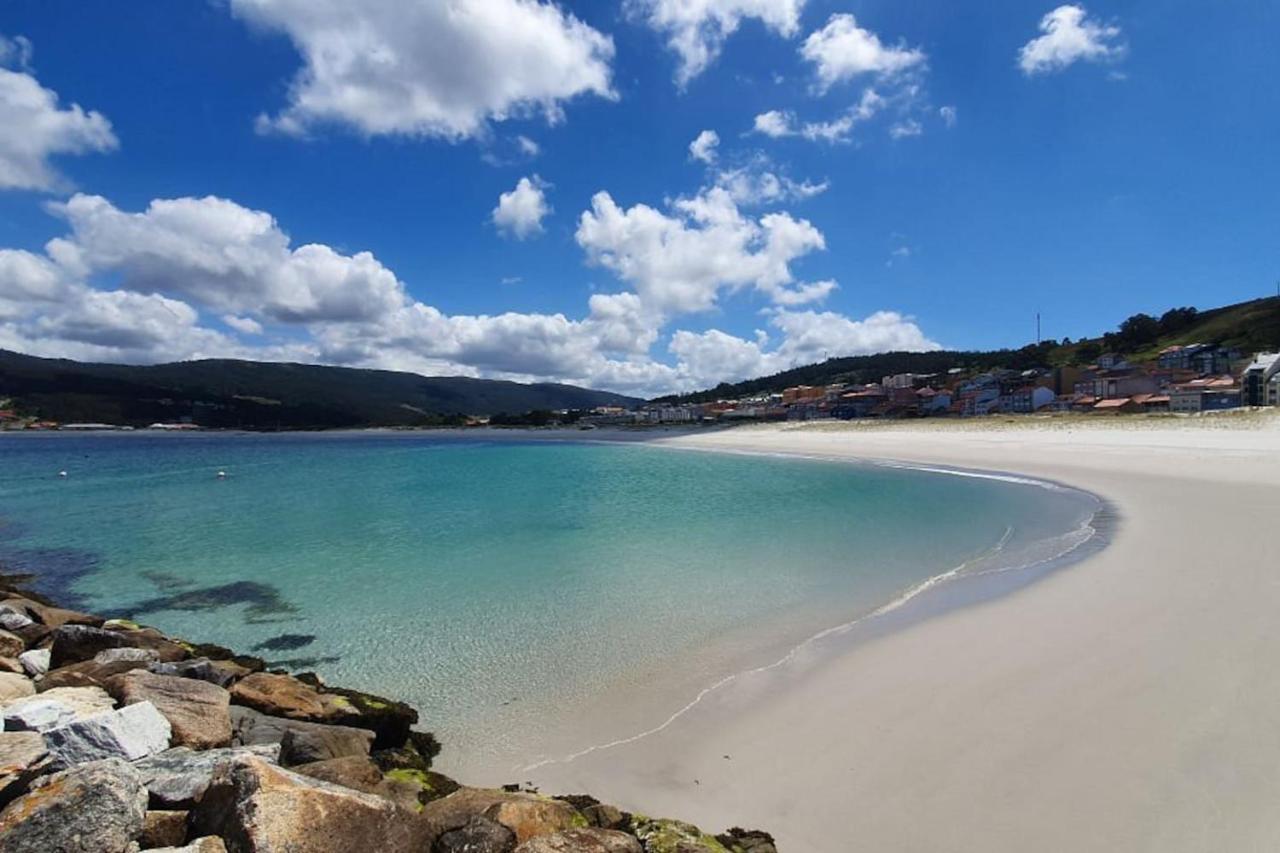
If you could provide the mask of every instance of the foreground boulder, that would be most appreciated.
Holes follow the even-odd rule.
[[[232,851],[288,851],[292,853],[325,853],[341,850],[365,850],[383,853],[419,853],[429,850],[437,832],[426,819],[383,798],[313,780],[257,758],[245,758],[220,766],[201,803],[192,812],[193,832],[221,836]]]
[[[270,716],[247,708],[233,706],[230,711],[233,728],[233,743],[239,745],[276,744],[281,746],[280,763],[287,766],[310,763],[349,756],[369,756],[374,734],[366,730],[334,725],[324,725]]]
[[[0,814],[0,853],[31,853],[35,851],[55,851],[65,853],[125,853],[143,830],[147,796],[138,773],[123,760],[109,759],[75,767],[42,780],[31,792],[11,803]]]
[[[192,679],[154,674],[145,670],[134,670],[107,680],[107,690],[123,705],[128,706],[141,702],[151,702],[169,722],[172,730],[172,744],[197,749],[208,749],[226,746],[231,742],[232,728],[229,712],[230,694],[225,689],[210,683]]]
[[[597,828],[578,828],[550,835],[536,837],[518,846],[515,853],[646,853],[636,838],[621,832]],[[706,848],[698,848],[698,853],[706,853]]]
[[[531,838],[587,825],[584,817],[568,803],[532,794],[473,788],[462,788],[448,796],[428,803],[422,812],[445,831],[463,827],[473,816],[482,816],[506,826],[515,834],[517,843],[522,843]]]
[[[224,764],[251,757],[274,763],[279,753],[278,744],[195,751],[185,747],[173,748],[137,761],[135,765],[149,793],[153,808],[172,810],[189,808],[200,801],[209,787],[218,768]]]
[[[170,738],[169,722],[148,701],[117,710],[94,715],[51,729],[43,735],[56,766],[63,768],[108,758],[118,758],[133,761],[168,749]]]

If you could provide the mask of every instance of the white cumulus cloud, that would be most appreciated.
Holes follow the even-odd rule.
[[[549,186],[536,175],[530,177],[522,177],[513,190],[501,194],[497,205],[492,212],[492,221],[500,231],[521,240],[541,233],[543,229],[542,220],[553,211],[546,201],[545,189]]]
[[[270,214],[215,197],[154,200],[143,213],[125,213],[100,196],[77,194],[65,203],[51,206],[71,226],[71,236],[52,241],[48,250],[65,268],[83,271],[109,271],[119,273],[122,288],[145,293],[168,293],[229,313],[254,313],[285,322],[362,320],[379,316],[404,301],[403,285],[368,251],[346,256],[321,243],[290,248],[290,240]]]
[[[799,19],[806,0],[625,0],[625,8],[656,31],[666,36],[669,48],[676,53],[679,60],[676,75],[677,84],[683,87],[700,74],[716,59],[728,38],[735,32],[744,20],[756,19],[767,28],[785,37],[791,37],[799,33]]]
[[[61,107],[57,93],[42,86],[27,69],[31,56],[31,43],[23,38],[8,39],[0,34],[0,66],[15,64],[19,70],[0,67],[0,189],[57,190],[66,182],[48,162],[53,155],[111,151],[119,145],[108,118],[98,112],[85,110],[77,104]]]
[[[709,164],[713,164],[716,160],[718,155],[717,149],[720,142],[720,136],[713,130],[703,130],[689,145],[690,158],[694,160]]]
[[[395,274],[369,252],[347,254],[320,243],[295,245],[271,215],[219,198],[155,199],[139,212],[124,211],[100,196],[78,195],[49,209],[67,221],[68,233],[47,243],[44,253],[0,248],[0,347],[49,356],[139,363],[213,357],[314,362],[442,374],[566,382],[651,396],[771,372],[828,355],[936,347],[909,319],[884,311],[862,320],[800,308],[824,300],[837,286],[832,280],[798,281],[792,265],[826,245],[820,230],[784,211],[755,216],[744,213],[728,188],[713,184],[692,197],[676,199],[661,210],[640,204],[623,209],[602,191],[580,219],[577,237],[587,259],[614,273],[623,290],[592,295],[578,319],[559,313],[449,314],[410,295]],[[747,341],[720,331],[691,332],[677,327],[671,334],[666,361],[653,355],[664,330],[684,315],[717,307],[723,298],[743,290],[763,295],[776,344],[764,332]]]
[[[1078,61],[1099,62],[1116,61],[1124,56],[1126,48],[1121,40],[1122,34],[1119,27],[1090,19],[1084,7],[1079,5],[1061,5],[1045,15],[1038,24],[1042,35],[1031,40],[1020,49],[1018,61],[1023,73],[1029,76],[1063,70]]]
[[[801,48],[802,57],[815,66],[820,91],[825,91],[835,84],[868,74],[888,77],[924,65],[927,56],[919,48],[909,48],[904,45],[890,46],[883,43],[876,33],[858,26],[853,14],[832,14],[825,26],[808,36]]]
[[[611,83],[612,39],[546,0],[231,0],[232,13],[258,27],[287,34],[300,52],[305,64],[290,85],[288,105],[276,115],[260,117],[260,129],[303,135],[316,125],[343,124],[365,135],[437,136],[455,140],[483,134],[489,122],[537,114],[558,122],[565,101],[585,95],[615,98]]]
[[[662,317],[708,310],[714,306],[721,292],[752,288],[780,303],[806,294],[817,299],[820,291],[793,287],[792,262],[826,246],[821,232],[806,220],[796,220],[787,213],[769,213],[757,219],[742,214],[728,189],[713,186],[695,197],[676,200],[667,213],[639,203],[625,210],[606,191],[594,195],[591,209],[581,215],[576,239],[591,261],[608,269],[633,288],[645,308]]]

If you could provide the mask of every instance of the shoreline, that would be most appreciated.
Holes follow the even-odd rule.
[[[1259,754],[1280,761],[1277,663],[1258,654],[1257,641],[1268,634],[1280,593],[1255,577],[1278,553],[1263,533],[1280,498],[1280,432],[1274,419],[1261,419],[1261,427],[1238,429],[1117,425],[1077,431],[1010,427],[990,431],[778,425],[667,438],[671,446],[892,461],[1012,472],[1080,488],[1108,499],[1125,519],[1112,546],[1074,566],[994,599],[952,610],[845,650],[833,662],[810,662],[792,677],[744,686],[640,744],[609,750],[610,772],[589,758],[534,773],[535,781],[589,782],[619,801],[679,803],[693,820],[749,813],[766,820],[788,850],[833,850],[841,835],[832,813],[865,828],[867,844],[876,849],[1273,849],[1280,837],[1280,822],[1264,804],[1278,792],[1274,778],[1242,778],[1259,770]],[[1206,566],[1239,565],[1241,578],[1221,589]],[[1217,707],[1225,702],[1246,719],[1268,724],[1228,726]],[[1244,644],[1224,668],[1219,659],[1224,635]],[[1081,767],[1080,754],[1092,755],[1098,766]],[[1170,670],[1180,673],[1175,683],[1155,677]],[[1231,689],[1200,689],[1226,681]]]
[[[742,668],[735,669],[704,686],[688,701],[650,728],[579,748],[570,754],[540,758],[510,771],[526,775],[551,767],[570,765],[583,757],[635,744],[670,728],[714,694],[744,680],[785,667],[809,655],[820,660],[846,653],[849,647],[957,609],[971,606],[1008,594],[1054,573],[1078,564],[1109,545],[1117,524],[1116,509],[1106,499],[1087,491],[1048,480],[1018,476],[1001,471],[934,467],[896,461],[791,453],[772,453],[670,444],[659,449],[727,455],[799,460],[830,464],[890,468],[938,475],[968,477],[1048,490],[1072,492],[1097,504],[1086,521],[1056,538],[1060,540],[1087,528],[1089,532],[1082,540],[1048,556],[970,572],[965,570],[1001,552],[1012,529],[992,548],[893,593],[891,597],[842,621],[817,628],[800,639],[785,640],[755,651],[755,658],[765,658],[763,663],[742,662]],[[636,698],[621,691],[621,698],[607,690],[596,699],[603,699],[606,710],[583,708],[583,717],[607,719]],[[587,443],[618,444],[617,438],[586,439]],[[829,642],[843,641],[843,648],[823,648]],[[564,441],[581,440],[566,434]]]

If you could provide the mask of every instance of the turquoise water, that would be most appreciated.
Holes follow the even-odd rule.
[[[0,562],[7,571],[35,571],[47,589],[95,611],[128,614],[173,633],[254,652],[293,670],[315,670],[329,681],[408,699],[447,745],[445,764],[515,766],[537,757],[537,731],[559,728],[609,691],[636,690],[651,698],[606,723],[620,735],[665,716],[695,689],[830,626],[873,611],[925,580],[967,562],[970,571],[1006,568],[1060,547],[1097,507],[1083,495],[1015,483],[851,464],[690,452],[633,444],[468,440],[429,434],[310,435],[0,435]]]

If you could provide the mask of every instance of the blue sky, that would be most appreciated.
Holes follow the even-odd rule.
[[[1279,7],[1275,3],[1103,2],[1063,6],[1027,0],[916,3],[809,0],[624,0],[552,4],[544,0],[234,0],[81,4],[70,0],[5,0],[0,22],[0,346],[46,355],[139,362],[218,356],[296,360],[487,376],[560,380],[644,394],[705,386],[835,356],[895,348],[1020,346],[1032,336],[1038,310],[1048,337],[1094,335],[1132,313],[1188,304],[1206,307],[1273,293],[1280,274]],[[718,142],[690,149],[705,130]]]

